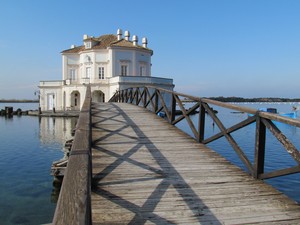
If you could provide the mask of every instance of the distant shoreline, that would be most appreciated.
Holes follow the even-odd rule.
[[[300,102],[300,98],[271,98],[273,97],[267,98],[262,98],[264,97],[258,98],[251,98],[233,97],[225,97],[221,96],[219,97],[202,97],[204,98],[222,102],[233,103],[257,103],[262,102],[266,103],[279,102],[283,102],[281,103],[288,102]],[[183,99],[183,102],[194,102],[193,100],[187,99]]]
[[[5,100],[1,99],[0,102],[1,103],[37,103],[40,101],[38,100],[19,100],[11,99]]]
[[[251,103],[260,102],[268,103],[273,102],[300,102],[300,98],[272,98],[274,97],[266,98],[261,97],[259,98],[250,98],[232,97],[225,97],[219,96],[221,97],[209,97],[209,99],[210,99],[223,102],[247,102]]]

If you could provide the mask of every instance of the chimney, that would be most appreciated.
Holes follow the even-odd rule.
[[[145,37],[143,38],[142,39],[142,46],[145,48],[147,48],[147,43],[148,45],[147,38]]]
[[[120,40],[122,39],[122,31],[123,30],[119,29],[117,31],[117,39]]]
[[[138,36],[134,35],[133,35],[132,39],[134,47],[135,46],[137,46],[138,42]]]
[[[126,31],[124,32],[125,40],[129,41],[130,33],[129,31]]]
[[[88,37],[88,35],[86,34],[83,35],[83,40],[87,39]]]
[[[71,49],[75,48],[77,46],[75,45],[71,45]]]

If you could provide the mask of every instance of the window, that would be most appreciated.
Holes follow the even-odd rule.
[[[69,79],[71,80],[75,80],[76,78],[76,70],[73,68],[72,67],[69,71]]]
[[[91,67],[87,67],[86,70],[86,78],[90,78],[91,76]]]
[[[121,76],[127,76],[127,65],[121,65]]]
[[[91,42],[86,42],[86,49],[92,48],[91,47]]]
[[[145,66],[140,66],[140,76],[145,76],[146,75],[145,72]]]
[[[104,67],[99,67],[98,70],[99,79],[104,79]]]

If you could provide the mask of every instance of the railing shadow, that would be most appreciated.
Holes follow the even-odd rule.
[[[278,127],[278,123],[285,124],[295,127],[300,127],[300,121],[295,119],[284,117],[280,115],[266,112],[262,112],[258,110],[221,102],[209,99],[192,96],[164,89],[151,86],[145,86],[141,87],[135,87],[117,91],[110,101],[113,102],[122,102],[132,104],[143,107],[159,115],[163,115],[170,124],[175,125],[185,119],[191,132],[191,135],[197,142],[205,144],[211,143],[223,137],[226,139],[243,164],[249,174],[258,179],[267,179],[296,173],[300,173],[300,152],[294,145],[282,132]],[[265,172],[265,158],[266,132],[268,131],[272,134],[296,163],[296,166],[280,169],[272,171]],[[254,162],[251,162],[243,150],[239,145],[232,134],[233,133],[251,124],[255,124],[255,143],[253,148]],[[223,123],[211,106],[216,106],[252,115],[238,123],[228,127]],[[206,115],[211,117],[215,126],[219,129],[218,133],[208,137],[205,134],[205,125]],[[190,116],[198,113],[198,123],[194,124]],[[186,102],[193,104],[189,109],[185,109],[184,104]]]
[[[99,121],[93,123],[93,130],[108,132],[101,137],[93,140],[93,151],[97,151],[114,158],[113,162],[109,163],[101,172],[93,175],[92,184],[92,192],[130,211],[136,215],[126,224],[145,224],[147,220],[157,224],[175,224],[174,221],[165,218],[155,213],[154,210],[170,187],[174,188],[193,214],[199,223],[203,222],[203,214],[209,214],[210,221],[216,224],[221,224],[197,194],[193,190],[190,186],[177,171],[174,167],[160,151],[160,150],[135,123],[132,119],[128,117],[118,105],[112,103],[113,107],[118,110],[111,112],[109,117],[105,119],[101,116],[101,109],[98,113],[94,108],[93,112],[94,116],[98,117]],[[129,184],[133,184],[137,182],[143,182],[146,181],[160,181],[148,197],[145,196],[146,199],[142,206],[138,205],[131,201],[127,200],[105,188],[106,185]],[[124,177],[115,181],[105,181],[105,178],[113,173],[123,162],[140,168],[149,172],[148,176],[128,179]],[[106,148],[105,141],[111,137],[120,135],[127,140],[124,143],[129,143],[133,146],[122,154],[117,153]],[[142,148],[147,150],[160,168],[154,167],[130,157],[141,150]],[[107,130],[99,125],[109,121],[112,123],[116,122],[121,124],[117,130]],[[127,123],[134,132],[135,136],[124,134],[124,130],[128,127]],[[122,114],[123,120],[116,118]],[[111,107],[106,110],[111,110]],[[114,143],[108,144],[113,145]]]

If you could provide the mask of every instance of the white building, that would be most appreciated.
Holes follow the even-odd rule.
[[[98,102],[107,102],[117,90],[121,90],[129,87],[136,86],[152,85],[164,88],[172,91],[174,87],[172,79],[160,78],[151,76],[151,58],[153,51],[147,47],[147,39],[143,37],[141,46],[138,42],[138,37],[133,35],[131,41],[129,32],[125,30],[123,38],[122,30],[118,29],[117,35],[109,34],[98,37],[94,37],[86,35],[83,36],[83,45],[79,46],[72,45],[70,49],[62,51],[62,80],[54,81],[40,81],[40,106],[42,111],[51,110],[55,109],[60,111],[69,110],[79,110],[81,107],[85,98],[86,84],[91,84],[92,96],[93,101]]]

